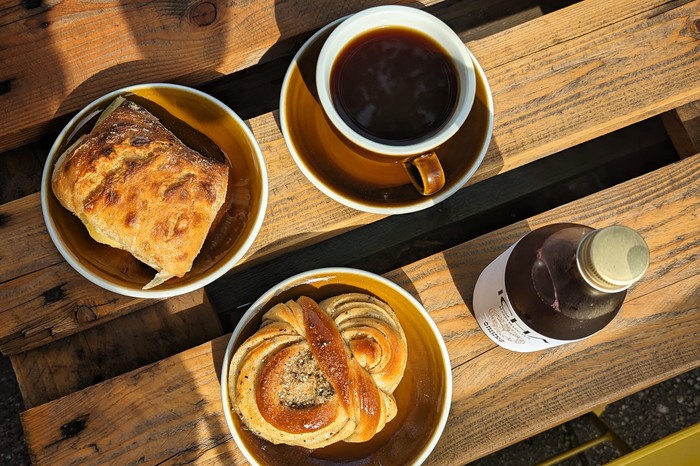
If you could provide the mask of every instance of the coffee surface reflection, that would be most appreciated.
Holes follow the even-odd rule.
[[[340,116],[354,131],[370,140],[389,145],[406,145],[422,141],[437,133],[454,112],[459,92],[459,82],[454,64],[442,47],[426,35],[412,29],[397,27],[383,27],[368,32],[356,38],[341,51],[333,65],[331,76],[331,91],[333,103]]]

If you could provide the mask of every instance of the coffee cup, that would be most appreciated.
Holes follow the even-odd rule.
[[[326,40],[320,52],[316,68],[316,86],[320,102],[327,120],[340,137],[367,157],[381,162],[402,164],[411,182],[420,193],[427,196],[438,192],[445,185],[445,174],[435,151],[453,136],[465,122],[475,100],[476,80],[474,65],[464,44],[454,31],[439,19],[423,11],[409,7],[390,5],[366,9],[342,21]]]

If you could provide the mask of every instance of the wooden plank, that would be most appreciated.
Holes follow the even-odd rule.
[[[666,290],[631,299],[625,305],[623,313],[605,331],[586,342],[586,351],[559,350],[543,353],[510,353],[499,348],[490,352],[488,358],[477,358],[453,369],[454,379],[464,381],[453,392],[452,416],[428,464],[460,464],[482,457],[589,412],[603,404],[614,402],[655,384],[696,368],[700,365],[700,354],[697,343],[700,332],[698,302],[692,298],[700,288],[700,280],[696,276],[669,286]],[[622,359],[636,356],[640,359],[631,364]],[[542,398],[536,403],[532,403],[532,398]],[[673,335],[669,340],[663,334]],[[494,369],[499,376],[493,377]]]
[[[445,203],[444,207],[409,216],[397,216],[382,220],[357,231],[349,238],[341,237],[311,246],[311,250],[259,264],[251,269],[248,265],[207,287],[218,313],[226,313],[243,304],[251,302],[263,291],[287,274],[318,266],[347,264],[348,257],[356,262],[392,245],[417,237],[433,229],[443,229],[452,223],[526,195],[534,190],[544,188],[619,159],[623,160],[633,153],[665,140],[664,129],[650,121],[642,123],[579,149],[574,153],[554,157],[545,173],[535,164],[466,189]],[[46,308],[41,300],[33,302],[42,318],[29,322],[24,318],[28,309],[19,305],[30,294],[42,295],[64,282],[57,282],[56,277],[73,277],[62,288],[61,307],[69,307],[71,294],[82,293],[82,302],[75,302],[76,308],[86,301],[103,302],[98,296],[91,298],[85,293],[103,293],[100,289],[85,288],[86,282],[63,263],[51,268],[48,259],[60,260],[44,231],[44,225],[40,224],[48,250],[55,253],[47,259],[46,267],[32,276],[23,295],[18,294],[19,283],[14,280],[0,287],[19,299],[5,303],[13,308],[0,312],[0,318],[7,322],[2,328],[4,333],[11,343],[0,339],[0,350],[13,353],[47,342],[45,336],[50,332],[53,340],[79,332],[93,322],[77,323],[71,326],[56,326],[54,320],[47,318],[54,308]],[[138,310],[131,301],[122,299],[102,308],[101,317],[103,323],[109,314],[116,316],[124,313],[123,305]],[[16,266],[30,254],[21,243],[9,248],[8,252],[16,255],[15,259],[0,263],[8,267]],[[7,233],[9,239],[21,237],[23,227]],[[23,205],[14,210],[24,215],[34,210]],[[275,246],[279,248],[284,244],[281,239]],[[279,173],[280,182],[284,182],[284,174]],[[376,271],[380,273],[390,269],[386,267]],[[20,339],[14,338],[18,334],[26,335]],[[503,191],[502,185],[507,185],[510,189]],[[79,288],[74,293],[72,287]]]
[[[599,227],[615,224],[624,224],[639,231],[647,242],[652,253],[652,262],[644,278],[631,291],[629,297],[644,301],[645,297],[664,289],[678,282],[684,282],[685,294],[668,294],[669,306],[685,300],[688,306],[697,308],[700,303],[697,291],[687,287],[699,280],[697,276],[700,264],[700,223],[697,219],[700,202],[700,156],[695,156],[681,163],[671,165],[616,186],[496,231],[388,274],[388,278],[403,284],[410,280],[413,295],[418,294],[427,309],[440,309],[431,314],[445,336],[452,362],[458,365],[472,358],[470,347],[461,340],[461,332],[473,330],[478,331],[478,326],[468,313],[469,309],[452,309],[464,303],[471,305],[473,287],[481,271],[506,248],[528,232],[538,227],[562,221],[578,223]],[[695,344],[696,356],[700,358],[700,346]],[[658,309],[651,307],[645,312],[658,313]],[[464,316],[468,316],[469,326],[465,326]]]
[[[644,2],[625,1],[606,2],[599,0],[585,0],[558,11],[554,14],[546,14],[541,17],[518,26],[518,34],[514,34],[510,31],[505,31],[481,41],[469,44],[474,51],[481,49],[502,52],[498,54],[485,54],[480,60],[485,69],[490,69],[505,65],[530,54],[539,54],[550,48],[569,43],[575,45],[579,38],[592,34],[596,35],[596,31],[606,28],[616,29],[616,24],[628,21],[637,22],[641,18],[652,18],[659,14],[663,14],[666,10],[676,8],[689,2],[689,0],[673,1],[656,0]],[[556,8],[553,2],[539,3],[540,8]],[[592,49],[589,57],[600,55]],[[521,40],[525,36],[530,40]],[[439,5],[432,8],[440,9]]]
[[[496,114],[492,145],[486,158],[494,161],[478,173],[485,178],[492,169],[504,171],[671,109],[700,98],[700,73],[696,73],[700,57],[698,23],[699,1],[644,2],[591,0],[580,3],[487,38],[468,44],[485,69],[493,91]]]
[[[138,368],[211,340],[222,334],[221,325],[202,289],[194,292],[158,302],[138,311],[72,336],[11,357],[12,364],[27,409],[69,394],[99,382]]]
[[[449,0],[426,7],[426,11],[440,18],[454,30],[455,30],[465,43],[489,36],[542,16],[580,1],[581,0],[561,0],[549,1],[545,3],[536,1],[524,0],[493,0],[489,2],[465,2],[458,0]]]
[[[63,261],[62,257],[58,252],[50,238],[45,226],[40,205],[40,195],[36,193],[0,206],[0,235],[3,239],[0,249],[0,283],[38,270]]]
[[[47,121],[75,111],[106,92],[133,83],[165,81],[196,85],[273,58],[279,53],[277,44],[295,36],[317,29],[337,18],[383,2],[376,0],[364,0],[349,2],[325,2],[319,5],[302,2],[280,2],[269,0],[250,2],[227,2],[219,0],[176,2],[161,0],[153,2],[122,2],[113,0],[99,3],[47,1],[41,2],[20,2],[4,0],[0,4],[0,85],[0,116],[4,123],[0,131],[0,152],[24,143],[42,132]]]
[[[40,189],[41,177],[43,163],[40,163],[31,145],[22,147],[5,153],[0,156],[0,188],[0,205],[4,204],[36,192]]]
[[[464,188],[437,207],[413,214],[391,216],[315,244],[282,255],[272,260],[234,270],[205,288],[218,314],[235,319],[240,316],[240,310],[280,280],[290,275],[314,268],[330,266],[356,266],[378,273],[383,273],[515,221],[512,216],[527,205],[531,216],[535,213],[533,203],[543,211],[566,202],[561,193],[571,193],[572,189],[567,187],[575,178],[594,178],[598,183],[587,187],[588,193],[577,187],[578,197],[611,185],[616,182],[596,174],[613,171],[621,182],[676,160],[666,132],[658,118],[639,123],[565,151]],[[552,196],[552,192],[560,194],[548,207],[539,207],[544,201],[532,202],[533,196]],[[433,243],[431,253],[424,253],[416,251],[424,238]],[[403,254],[413,257],[404,261]],[[516,219],[525,218],[526,213]]]
[[[602,3],[595,1],[577,4],[488,38],[468,44],[485,68],[493,91],[496,116],[492,143],[485,160],[469,183],[475,183],[643,119],[700,95],[700,75],[694,72],[700,56],[695,40],[675,41],[674,37],[687,35],[688,17],[692,17],[700,2],[665,7],[660,2],[653,8],[639,10],[637,2],[628,2],[629,9],[615,6],[622,19],[601,14]],[[327,199],[320,198],[290,162],[283,144],[278,136],[274,118],[266,115],[252,120],[251,125],[269,160],[271,199],[266,223],[252,251],[259,247],[265,252],[279,250],[278,245],[291,227],[300,244],[317,233],[322,238],[373,221],[379,217],[350,211]],[[584,15],[593,15],[598,27],[579,30],[575,27],[556,44],[551,44],[551,34],[539,39],[543,25],[536,27],[543,20],[546,25],[557,23],[556,33],[566,30],[567,24],[578,25],[587,23]],[[511,36],[507,43],[531,44],[532,48],[521,46],[508,62],[493,61],[509,54],[508,46],[501,46],[501,40]],[[653,54],[645,44],[663,41],[664,54]],[[310,227],[307,231],[300,223],[308,219]],[[604,15],[609,23],[601,24]],[[568,92],[576,98],[568,100]],[[525,72],[537,68],[537,73]],[[590,56],[600,57],[592,62]]]
[[[442,438],[427,463],[431,464],[463,464],[601,405],[700,365],[700,308],[699,304],[700,222],[696,222],[700,195],[700,154],[680,162],[458,246],[387,274],[423,303],[445,338],[453,369],[454,383],[452,411]],[[652,263],[645,277],[633,288],[623,309],[610,326],[590,339],[542,352],[521,354],[497,348],[479,329],[470,311],[472,289],[478,275],[488,263],[523,234],[541,225],[568,220],[600,227],[620,222],[641,231],[652,251]],[[172,459],[202,463],[244,464],[230,437],[220,409],[218,372],[227,340],[225,336],[159,362],[22,413],[31,458],[38,464],[70,464],[154,462]]]
[[[0,350],[5,354],[14,354],[28,350],[95,326],[143,307],[154,301],[123,296],[106,290],[86,280],[64,261],[54,265],[22,276],[0,285],[0,293],[2,332],[0,339]]]
[[[694,101],[665,113],[662,115],[663,121],[674,145],[678,153],[679,157],[684,158],[700,152],[700,101]]]
[[[65,5],[59,2],[47,2],[29,10],[18,5],[6,6],[0,33],[8,38],[0,62],[7,71],[0,76],[0,98],[9,114],[21,114],[23,118],[13,118],[0,143],[0,152],[32,139],[46,129],[45,123],[56,116],[68,115],[100,95],[127,84],[152,81],[172,81],[190,85],[197,85],[259,62],[266,62],[295,49],[286,44],[292,37],[303,36],[342,15],[382,2],[367,1],[349,2],[330,2],[305,9],[287,2],[274,5],[268,0],[251,7],[247,5],[225,5],[210,1],[217,13],[212,24],[194,27],[192,23],[206,19],[198,2],[180,5],[175,12],[164,0],[143,5],[106,3],[102,9],[87,8],[79,4]],[[518,53],[526,54],[587,33],[623,15],[630,15],[653,8],[657,2],[648,5],[631,2],[602,6],[594,2],[583,12],[591,17],[591,21],[572,22],[565,27],[556,21],[540,23],[529,28],[533,41],[519,41],[513,37],[504,37],[501,46]],[[521,1],[476,8],[456,6],[457,2],[445,2],[447,6],[436,5],[434,12],[456,27],[485,22],[464,32],[465,41],[501,29],[497,13],[505,11],[515,14],[511,5],[515,2],[522,11],[517,13],[524,20],[539,15],[534,2]],[[86,38],[79,43],[70,39],[77,27]],[[510,59],[511,54],[492,54],[492,60]],[[178,45],[178,53],[170,53],[169,40]],[[36,67],[53,69],[53,73],[36,73]],[[431,5],[438,2],[423,0],[419,5]],[[50,130],[57,131],[60,125],[54,124]],[[555,2],[556,7],[569,2]],[[39,60],[31,58],[42,52]]]
[[[274,110],[278,105],[280,88],[284,74],[293,54],[311,34],[310,31],[287,39],[282,39],[268,50],[256,65],[251,67],[200,85],[196,83],[196,87],[224,101],[245,120]],[[472,5],[452,0],[430,5],[426,10],[446,21],[449,26],[456,30],[465,42],[485,37],[543,15],[542,8],[536,0],[501,0],[490,2],[486,5]],[[43,132],[54,137],[68,118],[58,117],[43,128]],[[576,2],[576,0],[560,0],[546,5],[550,12]]]
[[[56,458],[60,464],[154,464],[168,460],[182,464],[190,462],[206,463],[213,455],[222,464],[247,464],[232,440],[221,411],[220,384],[218,374],[228,340],[227,335],[193,348],[187,351],[30,410],[23,415],[27,440],[36,439],[36,448],[30,447],[30,457],[34,464],[45,464]],[[131,439],[119,439],[117,432],[132,432]],[[32,416],[40,411],[49,417],[43,422]],[[68,407],[62,406],[65,400],[73,400],[84,405],[72,404]],[[142,446],[152,444],[158,452],[154,454]],[[76,451],[72,454],[63,450],[72,443]],[[55,425],[53,419],[63,418],[63,424]],[[152,415],[163,411],[164,417]],[[167,361],[168,371],[161,370]],[[225,451],[225,461],[219,456]]]
[[[617,17],[603,15],[602,1],[592,0],[568,7],[499,34],[469,44],[485,67],[494,93],[496,116],[493,140],[486,158],[470,184],[510,170],[592,138],[700,97],[700,74],[695,72],[700,56],[697,40],[690,34],[688,21],[695,16],[700,1],[645,4],[642,9],[637,2],[615,2]],[[376,221],[383,217],[349,209],[319,194],[295,166],[281,135],[275,111],[248,121],[262,148],[268,168],[270,195],[266,217],[259,235],[244,260],[252,264]],[[25,292],[34,297],[46,291],[56,273],[53,267],[44,268],[40,259],[30,272],[37,286]],[[66,294],[80,296],[93,303],[104,302],[87,294],[100,290],[71,281],[81,289]],[[10,280],[0,285],[0,295],[12,293],[18,282]],[[8,229],[6,234],[21,244],[23,229]],[[7,273],[11,278],[26,274],[27,270],[14,270],[15,264],[9,262]],[[27,264],[34,260],[34,249],[22,248]],[[5,244],[0,243],[0,256],[12,256]],[[73,324],[62,336],[78,330]],[[532,44],[532,48],[514,46],[523,43]],[[550,26],[554,33],[543,33]],[[655,48],[665,53],[654,53]]]

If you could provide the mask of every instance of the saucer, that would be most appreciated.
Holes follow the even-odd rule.
[[[461,188],[481,164],[490,142],[493,125],[493,102],[489,85],[483,70],[473,55],[468,51],[475,68],[477,85],[475,101],[466,122],[453,137],[436,150],[445,173],[445,187],[434,195],[424,196],[416,191],[400,163],[379,162],[362,155],[364,150],[350,145],[340,138],[326,118],[318,98],[315,83],[315,69],[318,56],[325,41],[335,27],[345,18],[341,18],[321,29],[308,40],[296,54],[285,76],[280,99],[280,118],[283,137],[296,164],[313,185],[337,202],[361,211],[382,214],[410,213],[428,208],[444,200]]]

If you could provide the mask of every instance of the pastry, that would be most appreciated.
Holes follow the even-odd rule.
[[[95,240],[128,251],[139,260],[157,270],[156,277],[143,288],[152,288],[173,277],[182,277],[189,271],[225,198],[228,180],[228,166],[224,163],[204,156],[186,146],[154,116],[140,105],[120,97],[105,110],[91,132],[81,137],[60,156],[52,174],[52,190],[63,206],[79,217]]]
[[[407,348],[405,335],[394,312],[386,303],[366,294],[348,293],[318,303],[307,297],[277,304],[264,315],[261,328],[238,348],[231,361],[228,384],[231,404],[245,425],[257,435],[275,444],[281,443],[315,449],[339,442],[363,442],[369,440],[397,415],[397,406],[393,394],[403,376],[407,357]]]

